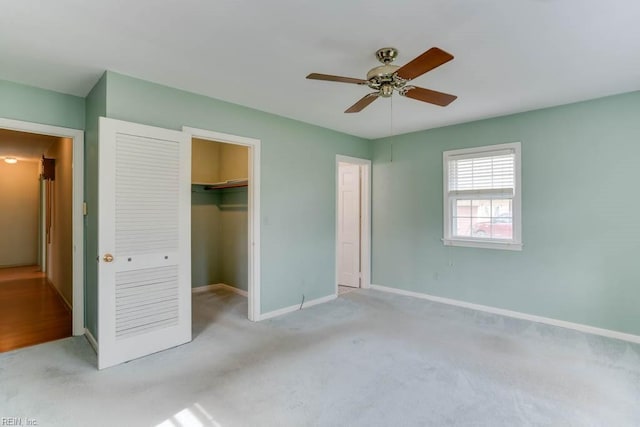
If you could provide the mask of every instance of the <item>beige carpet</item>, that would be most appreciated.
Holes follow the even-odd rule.
[[[223,289],[195,295],[193,299],[193,342],[98,372],[95,354],[84,337],[73,337],[0,355],[0,417],[18,417],[36,419],[39,426],[147,426],[176,427],[199,426],[329,427],[446,426],[640,426],[640,346],[564,329],[361,288],[332,301],[258,323],[247,321],[247,299]]]

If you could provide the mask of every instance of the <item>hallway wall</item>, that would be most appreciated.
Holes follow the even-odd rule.
[[[47,278],[58,290],[68,304],[72,306],[73,288],[73,268],[72,215],[72,140],[68,138],[61,138],[46,152],[46,157],[55,159],[55,180],[53,184],[53,200],[54,198],[52,217],[51,241],[48,246],[47,273]]]
[[[39,163],[35,161],[20,161],[16,164],[10,164],[0,161],[0,220],[0,267],[36,265],[38,261],[38,224],[39,196]]]

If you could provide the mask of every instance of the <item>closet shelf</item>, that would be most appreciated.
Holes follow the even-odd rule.
[[[244,187],[248,186],[248,178],[242,178],[240,179],[234,179],[220,182],[212,183],[191,183],[194,185],[203,185],[205,190],[213,190],[229,188]]]

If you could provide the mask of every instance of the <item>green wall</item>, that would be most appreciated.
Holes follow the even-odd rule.
[[[222,283],[248,291],[248,192],[246,187],[214,190],[203,190],[204,186],[196,185],[192,187],[191,222],[191,245],[192,287],[198,287],[213,284]]]
[[[637,189],[640,182],[640,91],[591,101],[387,138],[374,141],[373,166],[373,283],[418,292],[640,335],[640,270],[635,266],[640,249],[640,223],[637,219],[640,203]],[[522,212],[524,249],[520,252],[442,246],[443,216],[442,151],[515,141],[522,142]]]
[[[221,282],[244,290],[248,290],[248,218],[248,192],[246,187],[222,190],[220,207],[221,231],[221,242],[223,246],[221,269]]]
[[[82,98],[2,80],[0,80],[0,117],[4,118],[76,129],[84,129],[85,123],[85,100]]]
[[[221,215],[219,206],[221,202],[221,192],[204,190],[204,186],[192,186],[191,201],[191,251],[192,287],[206,286],[223,282],[221,270],[223,247],[220,237]]]
[[[85,326],[97,340],[98,339],[97,318],[98,296],[97,282],[98,274],[98,265],[95,260],[98,255],[98,218],[97,214],[98,200],[98,130],[99,117],[106,116],[106,74],[104,74],[86,97],[85,150],[85,198],[88,208],[85,219]]]
[[[107,117],[179,130],[183,125],[261,139],[261,313],[301,303],[303,294],[306,301],[333,294],[335,290],[335,155],[340,154],[370,159],[371,145],[367,140],[225,102],[107,71]]]
[[[640,291],[637,286],[640,276],[633,263],[640,248],[640,227],[634,217],[640,205],[634,190],[640,176],[635,162],[640,156],[640,92],[377,140],[369,141],[221,101],[113,73],[105,73],[86,99],[0,80],[0,117],[86,130],[86,197],[88,204],[86,255],[90,262],[97,254],[97,117],[102,116],[176,129],[185,125],[262,139],[262,313],[299,303],[304,293],[306,301],[334,293],[335,154],[373,158],[373,283],[640,335]],[[515,252],[442,246],[442,150],[522,141],[523,179],[523,252]],[[86,263],[86,326],[97,336],[97,269],[94,262]],[[389,161],[393,140],[393,162]]]

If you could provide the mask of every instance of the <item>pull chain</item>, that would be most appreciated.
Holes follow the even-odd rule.
[[[390,161],[392,164],[393,160],[393,100],[394,96],[391,96],[390,99],[390,139],[391,137],[390,144]]]

